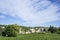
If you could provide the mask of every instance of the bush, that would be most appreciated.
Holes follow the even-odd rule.
[[[6,32],[4,32],[6,31],[2,32],[2,36],[6,36]]]
[[[17,35],[16,31],[7,31],[8,38],[9,37],[16,37]]]
[[[8,25],[4,31],[3,33],[2,31],[2,36],[6,36],[7,35],[9,37],[16,37],[18,32],[19,32],[19,26],[17,25]]]
[[[50,33],[56,33],[57,32],[57,28],[52,26],[50,26],[48,30]]]
[[[57,34],[60,34],[60,31],[57,31]]]
[[[11,36],[16,37],[17,36],[17,32],[15,30],[12,34],[14,35]]]
[[[46,34],[46,32],[40,32],[37,34]]]
[[[16,37],[19,30],[18,26],[16,25],[8,25],[8,27],[6,29],[6,33],[8,37]]]

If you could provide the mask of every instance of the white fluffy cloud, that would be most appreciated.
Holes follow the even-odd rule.
[[[50,1],[46,0],[0,0],[0,12],[5,13],[3,14],[9,15],[14,17],[18,17],[24,20],[25,22],[24,21],[23,25],[37,25],[42,24],[48,22],[55,21],[59,19],[58,16],[57,14],[56,16],[56,11],[58,10],[58,6],[52,4]]]

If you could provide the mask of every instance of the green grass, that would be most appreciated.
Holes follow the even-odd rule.
[[[21,34],[16,37],[6,37],[0,36],[0,40],[60,40],[60,34]]]

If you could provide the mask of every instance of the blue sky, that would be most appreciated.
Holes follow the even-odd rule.
[[[50,26],[48,25],[60,26],[60,0],[0,0],[0,24],[17,24],[27,26]]]

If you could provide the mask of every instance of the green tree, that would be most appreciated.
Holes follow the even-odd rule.
[[[5,28],[7,29],[2,33],[2,36],[5,32],[8,37],[16,37],[19,32],[19,25],[15,24],[11,24],[13,25],[9,25]]]
[[[0,25],[0,35],[2,35],[2,33],[5,29],[5,25]]]
[[[6,32],[4,30],[2,33],[2,36],[6,36]]]
[[[49,29],[47,30],[51,33],[55,33],[57,30],[57,28],[50,25]]]
[[[46,32],[46,31],[45,27],[43,31]]]
[[[60,26],[57,31],[57,34],[60,34]]]
[[[58,31],[60,31],[60,27],[59,26]]]

